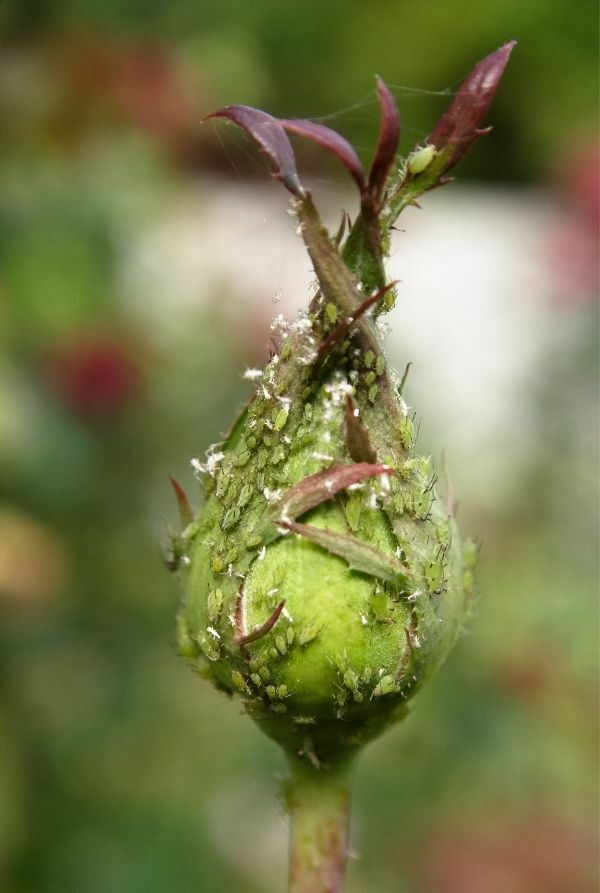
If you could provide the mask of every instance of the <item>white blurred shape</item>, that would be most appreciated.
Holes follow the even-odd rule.
[[[459,495],[485,509],[513,497],[535,452],[531,419],[534,395],[549,348],[562,350],[553,319],[557,314],[550,277],[544,269],[544,242],[559,218],[559,210],[540,193],[494,189],[466,189],[453,185],[423,198],[423,210],[409,209],[401,216],[388,266],[389,278],[399,279],[397,308],[389,315],[388,354],[400,373],[408,361],[414,362],[404,396],[423,421],[420,446],[436,453],[445,445]],[[275,309],[293,320],[306,304],[314,279],[306,251],[286,210],[286,193],[275,187],[212,181],[174,200],[161,217],[136,238],[125,258],[123,281],[125,298],[139,323],[173,346],[202,306],[215,302],[227,306],[233,322],[240,326],[273,312],[272,300],[282,298]],[[328,196],[318,203],[332,229],[340,208],[356,209],[354,195]]]
[[[411,208],[401,222],[406,231],[397,234],[388,268],[390,277],[401,279],[397,306],[390,317],[392,332],[387,341],[390,360],[402,368],[408,360],[413,362],[404,396],[423,419],[427,443],[436,451],[446,446],[452,467],[458,465],[458,491],[485,504],[490,493],[490,504],[496,504],[503,488],[510,497],[531,452],[533,431],[531,423],[532,399],[542,373],[553,311],[549,279],[542,268],[542,240],[556,212],[537,195],[486,190],[466,191],[447,186],[447,192],[430,195],[422,212]]]

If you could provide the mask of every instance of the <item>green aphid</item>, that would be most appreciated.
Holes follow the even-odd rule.
[[[223,598],[221,589],[217,589],[209,593],[207,600],[208,617],[211,622],[215,621],[220,614]]]
[[[236,525],[240,518],[240,510],[237,506],[232,508],[228,509],[223,518],[221,525],[221,530],[227,530]]]
[[[300,646],[304,646],[308,644],[312,641],[318,636],[319,630],[317,626],[312,624],[308,624],[307,626],[303,627],[298,637],[298,643]]]
[[[430,511],[432,499],[432,494],[428,491],[424,491],[415,498],[414,505],[417,516],[424,519],[428,517]]]
[[[249,690],[243,676],[240,672],[235,669],[231,671],[231,679],[236,689],[243,693],[245,693]]]
[[[325,312],[327,319],[329,323],[334,324],[337,322],[338,314],[338,310],[336,305],[330,302],[325,305]]]
[[[279,431],[283,429],[286,424],[288,418],[289,412],[289,408],[286,407],[281,409],[275,413],[274,424],[274,430]]]
[[[449,545],[451,540],[451,528],[449,518],[443,518],[438,524],[436,530],[436,538],[439,544],[445,547]]]
[[[344,673],[346,671],[348,664],[348,658],[345,652],[337,652],[334,656],[334,662],[340,672]]]
[[[385,622],[389,617],[389,601],[385,590],[375,590],[370,597],[370,605],[376,620]]]
[[[351,531],[356,532],[358,529],[363,508],[364,503],[362,497],[358,495],[353,495],[347,499],[345,506],[345,513],[348,524]]]
[[[412,420],[405,416],[401,421],[399,429],[399,438],[402,446],[406,451],[410,451],[413,447],[414,435],[414,426]]]
[[[428,565],[425,571],[425,578],[428,589],[432,592],[436,593],[442,590],[444,579],[444,566],[442,561],[434,561]]]
[[[264,662],[262,655],[253,655],[249,660],[249,667],[251,672],[255,672],[261,667]]]
[[[372,693],[374,698],[395,694],[398,690],[398,687],[393,676],[391,675],[383,675],[377,684],[374,688]]]
[[[240,492],[237,503],[238,508],[243,508],[250,502],[254,489],[251,485],[245,484]]]
[[[226,493],[230,483],[230,480],[227,475],[222,472],[218,473],[217,481],[215,490],[215,494],[218,499],[223,499]]]
[[[220,650],[218,642],[208,630],[201,630],[196,637],[196,640],[205,656],[211,661],[215,661],[219,659],[220,655]]]
[[[343,680],[347,688],[354,692],[357,691],[359,684],[359,677],[353,670],[349,669],[344,672]]]
[[[466,540],[463,544],[462,551],[462,556],[464,564],[466,568],[472,569],[476,566],[478,550],[476,544],[470,540]]]
[[[427,145],[418,149],[411,154],[408,159],[407,166],[409,173],[414,176],[424,172],[429,167],[436,155],[436,148],[432,145]]]
[[[274,451],[273,450],[272,461],[273,465],[277,465],[281,463],[285,458],[285,450],[283,445],[279,443],[276,447]]]

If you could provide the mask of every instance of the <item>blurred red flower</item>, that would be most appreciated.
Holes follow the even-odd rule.
[[[120,342],[108,336],[87,335],[54,351],[50,361],[50,379],[54,390],[62,401],[73,411],[84,416],[99,416],[116,412],[125,407],[138,389],[140,382],[140,369],[129,348]]]
[[[547,820],[538,819],[508,827],[446,831],[429,839],[420,872],[422,880],[421,889],[438,893],[558,893],[593,893],[597,888],[597,871],[594,839],[591,831]]]

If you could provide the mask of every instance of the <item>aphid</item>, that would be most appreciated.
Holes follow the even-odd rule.
[[[436,155],[436,148],[432,145],[428,145],[419,148],[409,156],[407,164],[408,170],[411,175],[417,175],[423,172],[429,167]]]

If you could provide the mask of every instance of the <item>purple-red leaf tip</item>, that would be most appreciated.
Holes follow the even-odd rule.
[[[307,138],[311,140],[336,156],[340,162],[344,165],[357,184],[361,195],[365,194],[366,186],[365,176],[362,165],[355,150],[345,138],[335,131],[324,125],[309,120],[299,119],[280,119],[281,125],[288,131]]]
[[[191,505],[183,489],[176,479],[172,475],[168,475],[177,500],[182,529],[192,522],[194,515]]]
[[[500,82],[509,58],[516,41],[510,41],[480,61],[474,68],[462,84],[448,109],[442,117],[427,141],[440,152],[447,152],[447,163],[443,170],[448,170],[458,163],[474,140],[488,132],[489,128],[479,129],[488,110]]]
[[[377,91],[380,108],[381,120],[378,144],[369,175],[369,189],[376,200],[381,195],[388,175],[396,155],[400,136],[400,118],[394,97],[382,79],[377,76]]]
[[[224,118],[233,122],[244,129],[257,144],[270,161],[275,179],[281,180],[288,190],[298,198],[306,195],[297,172],[294,153],[286,133],[280,122],[275,118],[264,111],[247,106],[239,105],[232,105],[221,108],[207,116],[204,120],[215,118]]]

